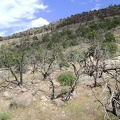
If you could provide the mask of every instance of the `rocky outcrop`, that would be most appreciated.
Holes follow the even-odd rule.
[[[23,93],[20,95],[12,99],[11,104],[10,102],[10,107],[24,107],[28,106],[34,101],[34,97],[31,92],[27,92]]]

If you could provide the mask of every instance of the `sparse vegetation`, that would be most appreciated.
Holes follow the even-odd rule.
[[[118,52],[119,44],[116,42],[120,40],[118,34],[116,39],[116,35],[114,32],[115,30],[119,31],[120,21],[120,15],[119,17],[120,9],[120,5],[116,6],[110,6],[107,8],[88,12],[84,12],[81,14],[71,15],[73,16],[61,20],[55,23],[51,23],[47,26],[44,26],[40,28],[35,28],[6,37],[1,37],[0,42],[1,42],[0,49],[0,69],[1,67],[0,76],[0,98],[1,96],[0,112],[3,108],[6,110],[10,111],[10,113],[4,112],[0,114],[0,120],[8,120],[14,118],[11,114],[15,115],[15,120],[22,120],[30,118],[34,120],[46,119],[54,120],[58,119],[71,120],[87,120],[91,118],[92,120],[101,119],[110,119],[114,120],[119,117],[120,105],[120,89],[119,91],[120,83],[119,79],[120,77],[120,60],[116,56],[116,52]],[[34,102],[29,106],[24,108],[8,109],[8,103],[11,98],[18,97],[25,93],[29,93],[30,92],[31,96],[36,98]],[[14,40],[14,38],[19,38],[21,39],[5,44],[3,40],[8,40],[12,41],[11,38]],[[57,101],[56,105],[64,107],[57,107],[53,105],[54,101]],[[97,108],[100,103],[99,112]],[[105,103],[102,101],[106,100]],[[63,69],[59,69],[63,67]],[[113,59],[115,57],[117,58]]]
[[[70,66],[68,62],[66,61],[61,61],[59,64],[60,68],[65,67],[69,68]]]
[[[4,113],[0,113],[0,120],[11,120],[13,118],[12,114],[5,112]]]

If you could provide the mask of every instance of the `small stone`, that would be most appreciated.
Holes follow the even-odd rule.
[[[26,92],[28,90],[26,88],[22,88],[21,91],[22,92]]]
[[[56,106],[61,107],[65,105],[65,101],[64,103],[61,99],[58,98],[58,99],[53,100],[53,102]]]
[[[62,67],[61,69],[62,71],[66,71],[68,69],[66,67]]]
[[[21,90],[21,89],[18,85],[14,90],[18,91]]]
[[[45,102],[49,99],[45,98],[47,97],[43,95],[43,96],[40,97],[40,100],[43,102]]]
[[[8,93],[7,91],[3,93],[3,97],[6,99],[10,99],[11,97],[10,93]]]
[[[9,93],[7,91],[3,93],[3,97],[9,97]]]
[[[13,87],[11,86],[8,88],[13,89]]]
[[[33,99],[34,103],[36,100],[36,98],[34,96]]]

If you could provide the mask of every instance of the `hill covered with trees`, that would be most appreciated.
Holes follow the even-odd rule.
[[[1,40],[5,39],[4,40],[16,38],[20,38],[24,36],[24,37],[26,36],[38,34],[48,32],[53,32],[57,29],[61,28],[62,27],[68,26],[70,25],[80,23],[78,24],[86,23],[86,24],[91,21],[94,21],[101,20],[101,21],[107,18],[112,18],[110,17],[116,16],[116,17],[120,15],[120,5],[113,5],[115,6],[110,6],[107,8],[96,10],[91,11],[87,12],[84,12],[80,14],[71,15],[70,17],[66,18],[64,18],[55,22],[49,24],[49,25],[41,27],[36,28],[32,28],[23,32],[17,33],[14,34],[6,37],[1,38],[3,37],[1,37],[0,40]],[[115,27],[118,23],[119,25],[119,16],[117,21],[113,21],[116,22],[112,24],[111,27]]]

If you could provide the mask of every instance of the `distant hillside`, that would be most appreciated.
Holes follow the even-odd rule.
[[[81,14],[70,15],[72,16],[65,19],[63,19],[57,27],[59,28],[60,27],[67,25],[78,23],[86,22],[91,21],[96,19],[100,19],[103,20],[104,18],[113,16],[120,15],[120,5],[113,5],[115,6],[110,6],[107,8],[96,10],[91,11],[87,12],[84,12]]]
[[[74,24],[81,23],[79,24],[86,23],[87,25],[87,22],[92,21],[101,20],[105,20],[103,19],[108,18],[116,16],[118,17],[120,14],[120,5],[113,5],[115,6],[110,6],[106,8],[98,10],[95,10],[87,12],[83,12],[82,14],[77,14],[69,16],[71,17],[65,18],[60,20],[49,24],[49,25],[41,27],[36,28],[32,28],[22,32],[16,33],[12,35],[5,37],[0,37],[0,41],[5,40],[17,38],[19,38],[31,35],[41,34],[41,35],[47,32],[48,33],[53,31],[57,31],[55,30],[66,26],[68,26]]]

